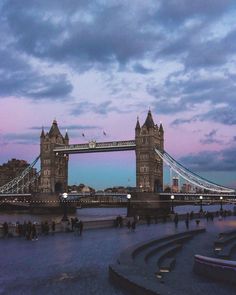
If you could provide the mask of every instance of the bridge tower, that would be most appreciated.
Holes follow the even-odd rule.
[[[154,149],[156,148],[160,150],[164,150],[164,131],[161,123],[159,127],[154,123],[150,109],[147,116],[147,117],[142,127],[140,127],[139,119],[138,118],[135,130],[136,154],[136,186],[140,191],[147,192],[163,192],[163,162],[161,158],[155,153]]]
[[[53,149],[58,145],[69,145],[69,139],[67,131],[64,137],[63,137],[58,127],[56,119],[54,120],[50,129],[50,131],[45,134],[44,129],[42,129],[40,140],[40,149],[41,165],[40,188],[40,192],[45,193],[61,193],[67,190],[68,171],[68,155],[60,154],[54,154]]]

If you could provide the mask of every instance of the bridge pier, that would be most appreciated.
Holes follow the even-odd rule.
[[[129,216],[136,216],[145,217],[148,215],[154,217],[162,217],[167,216],[170,212],[170,202],[169,197],[164,196],[158,193],[140,192],[134,192],[136,193],[132,193],[130,204]]]

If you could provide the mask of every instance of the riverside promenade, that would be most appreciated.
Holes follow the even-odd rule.
[[[144,224],[137,226],[135,232],[130,232],[126,227],[120,228],[109,228],[84,230],[83,235],[79,236],[72,233],[58,233],[54,235],[40,236],[38,241],[28,241],[23,238],[0,239],[0,259],[1,263],[0,274],[0,294],[4,295],[53,294],[89,295],[95,294],[116,295],[129,294],[109,283],[108,268],[109,264],[115,263],[121,251],[138,243],[154,238],[158,238],[168,234],[172,234],[186,230],[184,221],[180,221],[177,230],[172,222],[161,223],[148,225]],[[193,274],[193,254],[212,255],[213,242],[219,233],[236,227],[236,217],[232,216],[222,220],[215,218],[213,222],[201,219],[200,226],[206,227],[206,233],[200,234],[192,239],[177,256],[175,269],[164,278],[163,284],[167,284],[174,291],[169,294],[177,295],[200,294],[234,295],[236,291],[235,286],[217,282]],[[192,219],[189,229],[196,229],[196,223]]]

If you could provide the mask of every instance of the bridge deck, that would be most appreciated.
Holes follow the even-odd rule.
[[[88,143],[82,144],[78,144],[61,146],[57,146],[54,150],[55,153],[64,153],[68,154],[79,153],[86,153],[103,152],[120,151],[135,150],[136,147],[135,140],[126,140],[128,141],[124,141],[104,142],[100,142],[92,141]]]

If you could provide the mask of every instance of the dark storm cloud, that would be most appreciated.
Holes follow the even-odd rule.
[[[219,151],[204,151],[197,154],[191,154],[183,157],[179,159],[179,162],[193,171],[200,171],[204,172],[215,171],[236,171],[236,159],[235,146],[230,147],[230,148]]]

